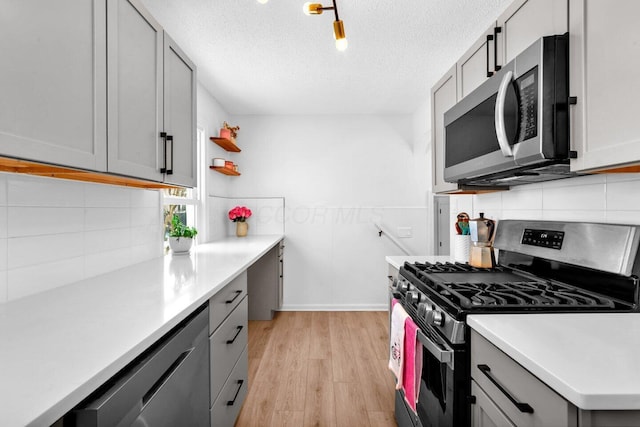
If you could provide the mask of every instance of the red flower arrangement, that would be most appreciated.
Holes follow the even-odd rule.
[[[252,211],[248,208],[244,206],[237,206],[229,211],[228,216],[231,221],[236,222],[245,222],[247,218],[248,218],[252,215]]]

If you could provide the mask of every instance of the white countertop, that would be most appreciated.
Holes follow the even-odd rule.
[[[524,314],[472,315],[467,317],[468,325],[482,335],[566,399],[579,408],[590,410],[640,409],[640,313],[598,313],[582,314]]]
[[[418,262],[428,262],[432,263],[439,262],[447,262],[453,259],[449,256],[425,256],[386,256],[385,260],[389,264],[397,269],[398,269],[403,265],[406,260],[411,263]]]
[[[196,246],[190,255],[169,255],[29,297],[0,305],[0,424],[4,427],[32,425],[50,425],[112,376],[283,239],[282,234],[230,239]]]

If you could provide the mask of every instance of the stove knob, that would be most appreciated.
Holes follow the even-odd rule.
[[[399,287],[401,292],[407,292],[409,289],[410,284],[406,281],[402,281]]]
[[[439,326],[443,326],[444,322],[444,317],[441,311],[432,310],[432,316],[431,321],[433,325]]]
[[[421,294],[420,293],[415,291],[412,291],[408,293],[408,297],[409,301],[413,304],[419,303],[421,298]]]
[[[424,303],[419,303],[418,306],[417,312],[419,318],[424,319],[426,318],[428,313],[431,309],[428,304]]]

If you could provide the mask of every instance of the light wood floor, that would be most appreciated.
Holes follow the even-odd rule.
[[[368,426],[396,426],[393,413],[394,403],[394,382],[388,367],[388,321],[387,312],[278,312],[273,321],[249,321],[249,391],[235,426],[271,426],[275,427],[292,426],[347,426],[351,427]]]

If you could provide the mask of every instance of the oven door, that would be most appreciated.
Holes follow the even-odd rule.
[[[457,348],[452,347],[441,337],[436,333],[427,329],[418,332],[418,338],[423,347],[423,367],[417,404],[418,425],[425,427],[452,427],[467,426],[469,422],[469,410],[467,400],[469,394],[467,358],[469,353],[461,346]]]

